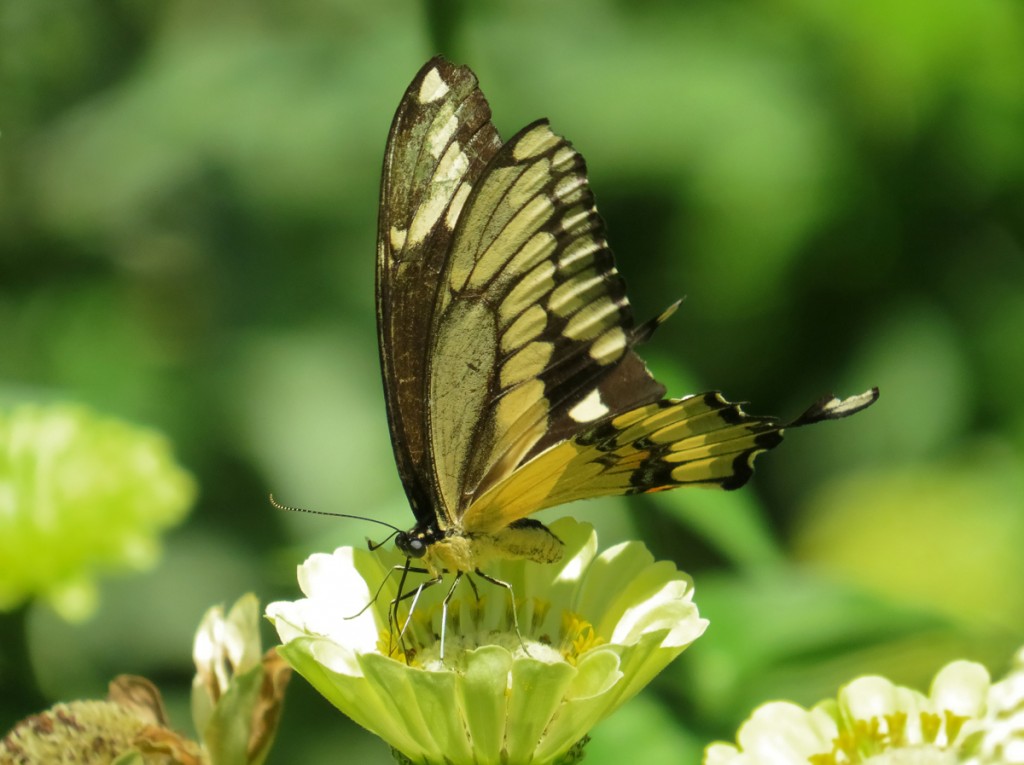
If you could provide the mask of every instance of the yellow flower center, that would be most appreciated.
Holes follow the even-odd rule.
[[[562,624],[561,652],[566,661],[575,666],[579,656],[590,649],[603,644],[605,640],[597,634],[592,624],[577,614],[567,611],[563,613]]]
[[[814,755],[809,758],[810,765],[859,765],[893,750],[904,748],[930,747],[934,750],[944,751],[950,748],[968,718],[944,709],[943,713],[921,712],[918,718],[920,735],[908,735],[908,716],[904,711],[865,719],[852,720],[833,741],[832,752]]]
[[[564,611],[557,633],[552,636],[548,619],[552,603],[540,598],[517,599],[514,604],[507,598],[505,609],[488,608],[488,597],[452,599],[448,606],[444,642],[445,657],[454,660],[458,653],[487,645],[502,645],[514,653],[524,651],[528,655],[547,660],[560,658],[574,666],[583,653],[605,642],[590,622],[578,614]],[[410,665],[421,667],[432,662],[439,655],[443,612],[441,603],[428,606],[419,606],[410,614],[400,612],[397,626],[382,629],[378,634],[377,651]]]

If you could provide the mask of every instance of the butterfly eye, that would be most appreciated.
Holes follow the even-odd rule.
[[[396,547],[409,558],[420,558],[425,555],[427,548],[426,543],[420,538],[401,531],[395,538]]]

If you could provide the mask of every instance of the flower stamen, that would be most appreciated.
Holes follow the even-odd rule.
[[[591,649],[604,643],[604,639],[599,636],[591,623],[578,614],[567,611],[562,615],[562,630],[561,651],[562,655],[568,663],[575,665],[582,654]]]
[[[865,719],[854,719],[833,740],[832,752],[812,755],[808,758],[809,765],[861,765],[871,758],[893,749],[909,746],[906,735],[908,718],[904,711]],[[922,743],[944,751],[955,741],[960,730],[968,718],[954,713],[949,710],[942,710],[938,713],[926,711],[919,712],[918,718]]]

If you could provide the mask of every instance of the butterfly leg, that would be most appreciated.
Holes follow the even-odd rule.
[[[359,617],[377,601],[384,587],[391,576],[397,571],[419,573],[430,573],[426,569],[413,567],[408,567],[404,565],[395,565],[388,573],[381,582],[377,590],[372,598],[364,607],[354,614],[342,618],[349,620]],[[401,592],[402,587],[400,582],[399,592]],[[404,584],[404,575],[401,581]]]
[[[480,601],[480,594],[475,582],[472,577],[467,574],[465,578],[469,583],[474,594],[476,603],[479,607]]]
[[[401,601],[412,598],[408,614],[397,637],[397,642],[404,647],[404,636],[409,626],[419,598],[424,590],[443,581],[440,572],[434,577],[419,584],[415,589],[405,593],[401,593],[401,584],[404,584],[407,573],[411,571],[415,572],[430,573],[423,569],[418,569],[406,566],[403,571],[400,587],[400,595],[392,601],[389,613],[389,631],[392,635],[398,622],[398,606]],[[389,656],[391,651],[391,646],[389,646]]]
[[[444,656],[446,629],[448,618],[448,607],[458,585],[463,577],[463,571],[458,571],[455,576],[453,583],[442,603],[442,614],[440,644],[440,649],[439,653],[441,661],[443,662]]]
[[[529,652],[522,637],[519,626],[513,586],[509,583],[490,576],[485,573],[478,568],[474,571],[478,576],[491,583],[505,588],[509,594],[510,610],[516,635],[524,652],[529,656]]]
[[[379,587],[372,601],[365,607],[363,611],[375,602],[388,578],[396,571],[402,572],[399,582],[396,596],[389,605],[388,614],[388,623],[389,641],[388,656],[393,653],[395,646],[393,639],[399,622],[398,607],[400,602],[409,598],[414,598],[409,614],[399,634],[398,641],[400,643],[411,618],[417,600],[422,589],[441,580],[439,574],[434,579],[423,583],[413,591],[405,592],[405,585],[409,573],[433,574],[428,569],[411,566],[411,562],[408,558],[404,565],[393,567]]]

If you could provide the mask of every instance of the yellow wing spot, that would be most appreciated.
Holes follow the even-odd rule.
[[[667,443],[678,442],[697,438],[699,436],[706,436],[706,433],[694,428],[693,418],[687,418],[687,419],[659,429],[652,433],[650,437],[655,443]],[[707,439],[702,438],[702,441]]]
[[[692,483],[707,482],[724,478],[734,474],[734,455],[729,455],[722,457],[716,457],[700,460],[687,462],[671,470],[671,476],[673,480],[682,483]]]
[[[445,191],[449,190],[454,183],[461,180],[468,168],[469,164],[468,157],[462,149],[460,143],[456,141],[451,143],[438,163],[431,185],[444,187]]]
[[[551,202],[544,197],[534,197],[508,222],[501,236],[495,238],[477,261],[469,278],[469,286],[478,289],[482,287],[503,269],[514,276],[516,271],[509,271],[508,264],[513,248],[523,249],[537,235],[533,233],[547,217],[551,208]],[[527,269],[519,268],[520,273]]]
[[[578,227],[585,224],[593,208],[580,205],[567,211],[563,217],[560,224],[563,231],[568,232],[572,232]]]
[[[550,291],[554,285],[554,278],[555,265],[549,261],[544,261],[523,278],[509,293],[499,307],[500,326],[505,327],[525,309]]]
[[[662,443],[681,442],[688,445],[710,441],[720,441],[756,434],[755,423],[745,423],[729,424],[721,416],[719,411],[696,416],[687,416],[684,421],[658,430],[650,436],[657,442]],[[683,446],[673,446],[673,448],[688,448]]]
[[[559,143],[559,137],[553,133],[547,125],[541,124],[519,139],[513,149],[513,158],[518,162],[540,154],[548,150]]]
[[[610,411],[601,399],[599,390],[595,388],[582,400],[571,409],[569,411],[569,415],[575,422],[586,423],[596,421],[607,414]]]
[[[582,237],[574,240],[562,251],[558,261],[559,272],[573,270],[582,259],[587,263],[594,261],[592,255],[602,248],[603,243],[595,238]]]
[[[577,154],[573,148],[568,145],[564,145],[555,152],[552,159],[553,166],[559,170],[567,170],[575,160]]]
[[[554,348],[553,343],[543,342],[532,342],[525,346],[509,359],[501,368],[500,381],[502,389],[507,389],[518,383],[538,376],[546,366],[552,355]]]
[[[599,364],[606,365],[619,359],[625,351],[627,343],[625,333],[621,327],[616,326],[610,329],[600,336],[592,345],[589,350],[589,355]]]
[[[449,87],[444,81],[436,68],[432,68],[424,77],[419,91],[417,97],[420,103],[424,104],[434,102],[445,96],[449,91]]]
[[[758,435],[741,428],[733,428],[713,434],[703,435],[684,439],[672,444],[670,451],[661,457],[666,463],[681,463],[693,460],[697,456],[717,457],[723,455],[735,455],[756,446]]]
[[[522,207],[509,222],[504,231],[501,238],[506,238],[514,242],[521,242],[531,235],[541,226],[548,221],[554,211],[553,202],[545,196],[535,196]]]
[[[575,175],[567,175],[560,179],[556,184],[554,192],[556,197],[566,204],[573,204],[579,202],[583,195],[586,189],[586,181],[584,177]]]
[[[622,443],[631,442],[639,438],[648,436],[660,428],[671,425],[680,420],[681,416],[685,417],[688,422],[692,423],[693,418],[684,413],[680,405],[676,404],[670,407],[660,407],[654,406],[643,409],[643,416],[627,423],[620,423],[616,421],[615,425],[619,429],[618,440]]]
[[[464,181],[460,185],[453,198],[445,218],[445,225],[450,231],[454,229],[465,202],[471,190],[471,184]]]
[[[500,401],[497,411],[497,425],[500,430],[507,431],[517,422],[523,413],[529,409],[531,405],[543,398],[544,383],[537,379],[533,379],[509,391]],[[543,433],[547,423],[541,422],[536,429],[535,437],[531,439],[529,444],[524,447],[524,451],[530,447]]]
[[[612,426],[620,432],[634,424],[641,421],[658,409],[657,405],[647,405],[629,411],[615,417],[612,421]]]
[[[540,334],[547,322],[547,314],[543,307],[535,304],[522,313],[503,334],[501,340],[501,351],[506,354],[520,347]]]
[[[609,297],[605,296],[585,306],[573,315],[563,331],[563,335],[573,340],[580,341],[588,341],[594,338],[609,325],[609,318],[618,316],[618,307]]]
[[[390,233],[390,242],[391,246],[394,251],[401,251],[405,243],[408,230],[392,226]]]
[[[509,189],[504,202],[514,210],[518,210],[522,207],[541,190],[550,176],[550,162],[541,158],[526,168]]]
[[[551,234],[541,230],[535,234],[521,247],[519,251],[504,268],[505,278],[513,278],[519,274],[527,272],[553,253],[557,245],[557,239]]]
[[[678,404],[670,407],[664,408],[648,417],[644,423],[647,434],[651,434],[661,429],[669,429],[679,424],[683,424],[689,434],[701,433],[720,425],[722,421],[717,411],[710,411],[702,409],[694,411],[687,407]],[[703,428],[699,424],[706,415],[711,415],[712,423],[708,423]],[[681,422],[680,415],[686,416]]]
[[[601,292],[604,280],[603,276],[591,269],[558,286],[552,293],[548,304],[551,311],[560,316],[569,316],[581,308],[593,299]]]
[[[686,418],[689,433],[694,436],[719,434],[718,440],[721,440],[720,434],[724,431],[734,432],[736,436],[752,432],[766,424],[764,420],[758,420],[734,423],[727,423],[723,410],[716,410],[699,414],[688,414]]]

